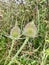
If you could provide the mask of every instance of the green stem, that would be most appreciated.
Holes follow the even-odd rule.
[[[41,65],[46,65],[47,55],[44,54],[42,58],[42,60]]]
[[[26,38],[26,39],[23,44],[15,55],[11,60],[8,65],[11,65],[16,58],[22,50],[27,43],[29,39],[30,38]]]
[[[9,57],[10,57],[14,44],[15,40],[12,40],[11,50],[10,48],[9,53],[9,54],[6,59],[4,65],[6,65]]]
[[[38,24],[38,31],[39,33],[40,21],[39,11],[38,6],[38,0],[36,0],[36,20]]]
[[[10,56],[14,45],[15,40],[12,40],[12,44],[11,48],[9,52],[9,56]]]
[[[46,65],[46,61],[48,56],[46,55],[45,51],[45,47],[46,45],[44,43],[43,53],[41,65]]]

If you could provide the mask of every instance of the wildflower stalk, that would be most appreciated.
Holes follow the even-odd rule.
[[[30,38],[26,38],[26,39],[23,44],[15,55],[11,60],[8,65],[11,65],[19,54],[27,43],[29,39]]]
[[[4,65],[6,65],[9,57],[10,57],[14,44],[15,40],[19,40],[18,39],[20,36],[20,31],[19,27],[15,25],[11,30],[9,38],[10,37],[12,39],[12,43],[11,48],[9,51],[9,55],[8,55],[6,60],[5,61]]]
[[[10,57],[14,44],[15,40],[12,40],[11,50],[10,48],[9,53],[9,54],[6,59],[4,65],[6,65],[9,57]]]
[[[9,52],[9,56],[10,56],[14,45],[15,40],[12,40],[12,43],[11,48]]]

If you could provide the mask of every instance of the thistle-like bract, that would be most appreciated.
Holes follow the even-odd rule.
[[[37,33],[37,29],[34,23],[35,22],[29,22],[25,27],[23,31],[23,33],[25,36],[32,37],[32,38],[36,37]]]

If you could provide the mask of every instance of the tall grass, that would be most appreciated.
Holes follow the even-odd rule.
[[[47,0],[25,0],[25,5],[24,3],[16,4],[14,1],[10,0],[10,2],[8,3],[0,1],[0,65],[48,65],[49,63],[49,1]]]

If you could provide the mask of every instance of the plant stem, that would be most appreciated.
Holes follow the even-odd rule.
[[[23,44],[15,55],[11,60],[8,65],[11,65],[16,58],[22,50],[27,43],[29,39],[30,38],[26,38],[26,39]]]
[[[38,0],[36,0],[36,20],[38,24],[38,32],[39,32],[40,20],[39,12],[38,5]]]
[[[43,53],[41,65],[46,65],[47,55],[44,53]],[[44,52],[44,51],[43,50],[43,52]]]
[[[45,40],[45,45],[44,43],[43,53],[41,65],[46,65],[46,62],[48,55],[47,56],[45,52],[46,42],[46,38]]]
[[[11,48],[9,52],[9,56],[10,56],[14,45],[15,40],[12,40],[12,44]]]
[[[4,65],[6,65],[9,57],[10,57],[14,44],[15,40],[12,40],[11,50],[10,48],[9,53],[9,54],[6,59]]]

